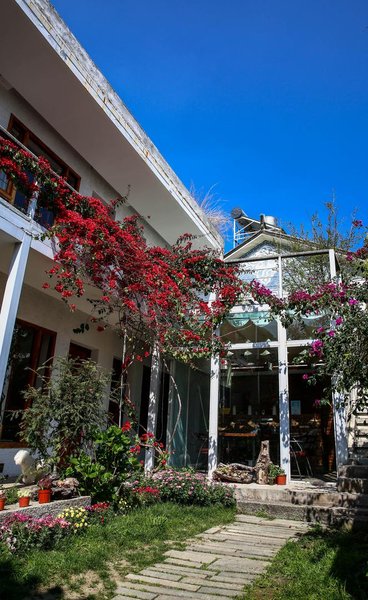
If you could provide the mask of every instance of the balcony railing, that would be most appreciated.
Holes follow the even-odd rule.
[[[0,197],[5,200],[22,213],[30,217],[42,226],[46,228],[52,227],[55,217],[54,211],[50,209],[47,200],[47,195],[42,193],[42,183],[39,191],[35,193],[28,193],[18,188],[11,180],[4,171],[0,171]],[[25,151],[38,163],[39,157],[32,152],[16,138],[4,128],[0,124],[0,137],[15,144],[21,149]],[[63,184],[73,192],[79,193],[66,181],[51,169],[51,173],[56,179],[63,180]],[[36,183],[36,177],[31,168],[26,171],[29,184]]]

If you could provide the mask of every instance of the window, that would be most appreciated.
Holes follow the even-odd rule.
[[[0,439],[5,442],[14,442],[19,443],[19,429],[21,417],[16,411],[23,411],[26,407],[25,400],[22,393],[28,385],[37,386],[40,382],[35,371],[53,356],[56,337],[56,333],[28,323],[17,321],[13,334],[11,350],[8,362],[7,374],[3,389],[2,398],[4,402],[4,408]]]
[[[11,115],[8,128],[9,133],[30,150],[34,155],[46,158],[55,172],[66,180],[74,189],[78,190],[80,185],[80,177],[65,163],[56,155],[24,125],[13,115]],[[0,171],[0,195],[7,200],[20,211],[27,212],[29,198],[24,194],[16,189],[12,182],[8,179],[4,173]],[[52,212],[42,207],[38,207],[38,212],[36,219],[41,225],[48,226],[52,224],[54,217]],[[5,137],[7,134],[1,134]]]

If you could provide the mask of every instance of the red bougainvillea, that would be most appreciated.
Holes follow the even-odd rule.
[[[223,348],[215,329],[242,293],[242,284],[235,267],[226,265],[217,253],[208,248],[195,249],[191,235],[184,235],[171,247],[147,246],[143,228],[137,216],[126,217],[121,221],[116,221],[113,214],[116,202],[107,207],[99,199],[83,196],[72,190],[64,181],[53,174],[46,160],[38,159],[5,139],[0,138],[0,167],[14,182],[17,187],[29,195],[38,193],[38,207],[45,207],[54,213],[54,223],[44,236],[57,237],[58,243],[54,266],[47,272],[55,289],[71,310],[75,309],[75,299],[84,296],[87,284],[92,308],[92,320],[100,332],[107,326],[115,326],[128,337],[128,341],[139,340],[140,347],[152,348],[154,343],[158,350],[184,360],[207,356]],[[142,353],[136,351],[135,355],[138,360]],[[51,285],[46,281],[42,286],[46,288]],[[134,353],[126,359],[128,365]]]

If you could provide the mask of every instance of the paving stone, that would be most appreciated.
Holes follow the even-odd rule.
[[[138,590],[134,590],[124,586],[119,586],[116,591],[117,595],[113,600],[120,600],[123,598],[134,598],[142,600],[153,600],[157,597],[157,593],[146,592]]]
[[[174,581],[167,579],[155,577],[148,577],[144,575],[138,574],[130,574],[126,576],[126,580],[147,583],[151,585],[156,585],[165,586],[169,588],[172,587],[177,588],[179,585],[180,589],[194,592],[198,590],[199,585],[187,584],[183,584],[180,582]]]
[[[129,590],[137,590],[150,592],[156,595],[156,596],[160,595],[169,596],[177,598],[184,598],[192,600],[212,600],[213,595],[206,594],[198,592],[187,591],[176,589],[169,588],[164,586],[151,586],[148,584],[142,584],[130,582],[124,582],[125,587],[129,588]]]
[[[266,538],[268,537],[281,539],[283,540],[288,538],[292,535],[289,532],[274,528],[274,529],[269,528],[253,527],[253,526],[245,530],[225,531],[214,534],[214,536],[228,536],[229,538],[236,537],[240,537],[243,535],[247,535],[252,534],[256,536],[260,536]]]
[[[197,577],[205,577],[208,575],[212,575],[214,571],[211,571],[199,568],[194,568],[184,567],[177,565],[169,564],[165,562],[165,563],[158,564],[150,567],[151,570],[157,570],[161,572],[166,572],[176,574],[179,576],[191,575],[195,575]]]
[[[239,590],[235,591],[222,588],[223,589],[215,589],[210,587],[204,586],[199,589],[199,592],[204,593],[212,593],[214,597],[217,596],[225,597],[230,598],[234,598],[238,596],[239,594]]]
[[[209,581],[215,581],[220,582],[224,584],[232,583],[236,583],[240,585],[246,585],[254,579],[259,576],[259,573],[237,573],[231,574],[228,572],[220,572],[222,573],[216,574],[209,578]]]
[[[240,558],[234,557],[230,558],[225,557],[218,559],[209,566],[210,571],[212,569],[219,571],[226,571],[230,573],[256,572],[260,573],[268,566],[267,562],[255,559]]]
[[[173,565],[177,565],[186,567],[190,567],[199,569],[202,567],[202,563],[185,560],[181,560],[180,558],[168,558],[164,561],[166,562]]]
[[[205,545],[196,545],[190,546],[191,551],[192,550],[198,551],[206,549],[206,551],[212,554],[220,556],[227,555],[236,555],[242,553],[249,555],[260,556],[273,556],[277,552],[278,548],[273,548],[258,546],[251,546],[250,543],[237,546],[237,547],[228,548],[219,544],[210,542]]]
[[[168,556],[170,558],[177,558],[177,559],[190,561],[202,564],[208,564],[214,561],[215,557],[209,553],[201,552],[194,552],[185,550],[183,551],[170,550],[165,553],[165,556]]]
[[[166,568],[164,572],[162,569],[158,570],[152,568],[148,568],[143,570],[138,573],[142,575],[149,577],[154,577],[166,579],[173,581],[178,581],[181,579],[182,575],[175,574],[169,573]]]
[[[240,584],[232,583],[227,582],[226,584],[220,581],[213,581],[207,578],[203,580],[197,578],[191,577],[185,577],[181,580],[186,583],[192,583],[197,584],[201,586],[205,586],[210,587],[216,589],[222,589],[224,588],[237,591],[241,591],[244,585]]]

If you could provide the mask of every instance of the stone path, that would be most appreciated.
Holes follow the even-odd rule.
[[[229,525],[211,528],[189,541],[184,551],[170,550],[165,553],[165,560],[138,573],[127,575],[118,587],[114,600],[132,599],[153,600],[173,600],[183,598],[195,600],[223,600],[239,596],[244,588],[266,568],[272,558],[288,539],[295,537],[307,531],[308,525],[301,522],[279,519],[269,520],[247,515],[237,515],[235,522]]]

